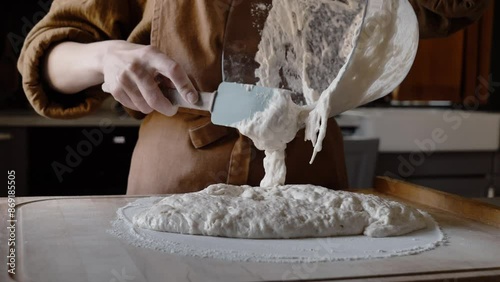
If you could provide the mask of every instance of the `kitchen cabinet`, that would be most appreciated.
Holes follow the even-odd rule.
[[[379,139],[373,138],[360,138],[345,136],[344,139],[344,149],[346,168],[348,176],[349,186],[350,189],[369,189],[373,187],[377,162],[379,143]]]
[[[493,172],[493,186],[495,194],[495,196],[500,196],[500,153],[499,151],[496,155],[495,160]]]
[[[400,101],[429,101],[436,100],[449,101],[457,103],[471,103],[470,97],[475,95],[478,87],[481,95],[479,100],[482,104],[487,102],[487,91],[488,87],[486,82],[490,76],[491,57],[494,11],[493,0],[490,7],[479,21],[465,29],[445,38],[421,40],[416,58],[413,67],[405,80],[393,94],[393,99]]]
[[[493,180],[494,182],[494,195],[492,196],[497,197],[500,195],[500,177],[499,175],[495,175]]]
[[[417,154],[409,153],[383,153],[379,154],[376,174],[380,176],[387,176],[401,179],[416,184],[467,197],[486,197],[488,193],[489,188],[493,186],[493,173],[499,169],[494,168],[495,152],[437,152],[424,159],[420,158]]]
[[[138,127],[106,127],[96,126],[94,127],[36,127],[28,128],[29,140],[27,146],[29,154],[28,181],[28,191],[30,196],[71,195],[118,195],[126,193],[127,181],[131,157],[138,135]]]
[[[131,157],[138,135],[138,126],[115,126],[111,127],[95,126],[77,126],[73,127],[61,126],[20,126],[18,127],[0,127],[0,152],[1,156],[0,169],[5,175],[8,170],[16,170],[16,196],[62,196],[85,195],[118,195],[126,193],[127,181]],[[2,188],[0,196],[6,196],[7,190]]]
[[[498,155],[500,138],[500,114],[446,109],[374,108],[360,108],[343,113],[341,117],[337,119],[340,127],[349,127],[350,136],[367,139],[376,137],[380,141],[376,171],[376,176],[388,176],[440,190],[469,197],[485,197],[500,175],[500,159]],[[350,157],[346,153],[346,160]],[[497,183],[497,192],[500,189]]]
[[[7,178],[7,172],[15,169],[15,186],[16,196],[24,196],[28,195],[27,186],[27,178],[28,160],[26,148],[28,142],[27,137],[27,130],[24,128],[20,128],[0,127],[0,171],[3,177]],[[0,197],[6,197],[8,190],[4,187],[0,191]]]

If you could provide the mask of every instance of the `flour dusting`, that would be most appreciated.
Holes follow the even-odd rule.
[[[197,236],[165,232],[160,232],[135,226],[133,222],[134,216],[145,212],[164,199],[161,197],[147,197],[135,201],[117,210],[117,217],[108,233],[118,237],[135,246],[154,250],[176,255],[206,258],[235,262],[260,262],[283,263],[307,263],[360,260],[412,255],[435,249],[447,242],[447,237],[441,230],[431,216],[423,212],[427,227],[403,236],[384,238],[376,238],[365,236],[349,236],[293,239],[245,239],[207,236]]]

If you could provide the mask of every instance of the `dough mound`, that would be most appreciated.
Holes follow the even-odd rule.
[[[242,238],[265,239],[286,238],[325,237],[362,234],[373,237],[382,237],[403,235],[426,227],[424,216],[420,211],[397,202],[386,200],[376,196],[342,191],[336,191],[321,187],[309,185],[292,185],[267,188],[244,186],[234,186],[223,184],[216,184],[196,193],[170,195],[155,204],[148,210],[134,216],[133,221],[136,226],[152,230],[186,234]]]

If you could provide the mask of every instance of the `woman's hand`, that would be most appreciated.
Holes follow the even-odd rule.
[[[104,83],[102,87],[105,92],[111,93],[116,100],[128,108],[142,112],[147,114],[155,110],[168,116],[174,115],[177,111],[177,107],[172,106],[172,104],[163,94],[159,87],[159,83],[163,83],[172,88],[176,88],[186,101],[195,104],[198,100],[198,94],[182,67],[178,64],[159,51],[154,47],[135,44],[123,41],[114,41],[109,46],[102,59],[102,71],[104,78]]]
[[[124,41],[113,40],[86,44],[71,42],[64,42],[57,45],[48,51],[44,63],[44,76],[50,86],[61,93],[68,94],[74,94],[96,85],[102,85],[102,89],[112,95],[115,99],[126,107],[147,114],[155,110],[165,115],[172,116],[177,112],[177,108],[165,97],[160,89],[159,84],[176,89],[188,102],[195,104],[199,98],[198,93],[182,67],[155,48],[150,46],[135,44]]]

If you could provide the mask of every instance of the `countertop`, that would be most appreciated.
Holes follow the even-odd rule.
[[[44,118],[32,110],[0,111],[0,127],[4,126],[13,127],[30,127],[77,126],[98,126],[103,122],[111,123],[116,126],[138,126],[141,124],[141,120],[134,119],[125,113],[120,113],[115,110],[107,108],[103,108],[85,117],[77,119],[64,120]],[[346,115],[335,117],[340,127],[355,128],[360,126],[362,117]]]
[[[476,198],[476,200],[477,200],[494,205],[500,207],[500,197],[495,197],[497,198]]]
[[[500,113],[493,113],[477,111],[469,111],[441,108],[360,108],[342,113],[346,117],[350,116],[359,119],[360,123],[357,135],[368,138],[379,138],[380,142],[379,151],[386,153],[417,152],[433,153],[437,151],[442,152],[470,152],[483,151],[494,152],[500,150]]]
[[[87,126],[89,127],[98,126],[102,124],[112,124],[115,126],[139,126],[141,122],[125,114],[121,114],[110,110],[99,110],[87,116],[81,118],[64,120],[46,118],[39,115],[35,112],[31,110],[19,110],[17,111],[4,111],[0,112],[0,126],[9,127],[44,127]]]
[[[95,197],[38,197],[17,198],[17,264],[19,276],[4,279],[6,272],[6,240],[1,240],[0,253],[0,280],[5,281],[123,281],[119,278],[129,277],[133,281],[159,281],[160,277],[176,281],[274,281],[303,279],[305,281],[335,281],[346,278],[352,281],[407,281],[440,280],[477,277],[483,275],[500,276],[500,262],[497,255],[499,248],[488,242],[498,237],[498,231],[492,227],[467,220],[463,221],[453,216],[440,212],[430,211],[450,237],[450,243],[435,250],[413,255],[395,258],[308,264],[257,263],[251,262],[229,262],[211,259],[178,256],[152,250],[134,247],[106,233],[116,209],[137,198],[122,196],[97,196]],[[6,238],[7,233],[6,223],[3,219],[0,223],[0,238]],[[6,213],[6,198],[0,198],[0,213]]]
[[[353,137],[360,138],[378,138],[380,142],[379,151],[385,153],[416,152],[456,152],[465,151],[469,152],[482,151],[494,152],[500,150],[500,113],[470,112],[449,109],[415,108],[359,108],[343,113],[335,118],[340,127],[352,133]],[[101,109],[90,115],[78,119],[64,120],[49,119],[42,117],[32,110],[10,111],[0,111],[0,127],[8,127],[81,126],[98,126],[102,123],[111,124],[118,126],[139,126],[142,122],[129,116],[125,113],[116,111],[112,102],[106,102]]]
[[[41,116],[32,109],[4,110],[0,111],[0,127],[79,127],[92,127],[99,126],[103,123],[107,125],[111,124],[115,126],[139,126],[142,121],[130,117],[126,112],[118,110],[117,104],[113,99],[109,98],[103,102],[100,108],[93,113],[81,118],[64,120],[58,119],[52,119]]]

